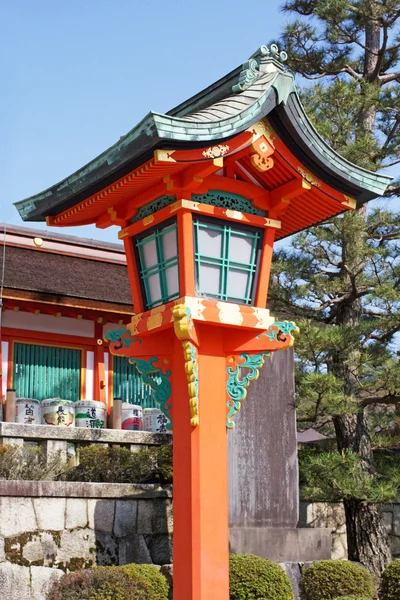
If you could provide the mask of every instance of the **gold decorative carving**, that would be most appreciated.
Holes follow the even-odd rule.
[[[215,158],[223,156],[229,151],[230,147],[227,145],[225,145],[220,144],[209,148],[202,152],[203,156],[207,158]]]
[[[184,353],[185,369],[188,382],[188,387],[190,410],[191,417],[190,421],[191,425],[195,427],[199,425],[198,396],[198,360],[197,349],[195,345],[186,339],[185,341],[182,341],[182,345]]]
[[[351,209],[355,209],[357,207],[357,203],[356,199],[346,195],[344,195],[345,200],[341,203],[345,206]]]
[[[159,149],[154,151],[154,161],[156,165],[159,162],[176,162],[172,157],[175,151],[173,150],[169,150]]]
[[[298,167],[298,171],[305,180],[312,185],[316,187],[320,187],[321,183],[312,173],[308,171],[301,167]]]
[[[237,220],[242,220],[243,218],[243,213],[239,211],[228,209],[226,210],[226,214],[229,218]]]
[[[180,339],[186,339],[190,338],[190,331],[193,327],[193,323],[189,307],[185,304],[178,304],[173,307],[172,312],[174,323],[174,327],[175,335]]]
[[[154,221],[154,215],[152,214],[145,217],[142,222],[144,227],[150,224]]]

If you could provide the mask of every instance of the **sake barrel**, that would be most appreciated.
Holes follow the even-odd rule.
[[[42,401],[42,424],[57,426],[75,427],[75,403],[71,401],[65,400],[58,398],[50,398]]]
[[[75,403],[75,426],[85,428],[96,429],[105,428],[106,424],[106,405],[100,401],[88,400],[82,400]]]
[[[166,433],[167,431],[166,426],[168,422],[167,417],[163,414],[161,410],[157,408],[145,408],[143,411],[143,416],[144,430],[153,432],[162,433]]]
[[[141,406],[128,403],[122,403],[122,430],[143,430],[143,410]]]
[[[17,423],[26,424],[41,424],[41,416],[40,403],[37,399],[25,398],[16,398],[15,420]]]

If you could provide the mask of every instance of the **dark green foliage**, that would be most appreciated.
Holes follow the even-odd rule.
[[[395,337],[400,330],[400,214],[377,204],[337,217],[297,235],[289,246],[275,254],[269,300],[275,316],[297,320],[301,333],[296,340],[296,383],[298,424],[300,428],[313,427],[334,438],[339,453],[310,454],[303,463],[303,490],[309,498],[343,499],[346,516],[349,558],[365,564],[377,577],[391,559],[388,537],[375,502],[379,500],[395,500],[400,488],[398,474],[389,465],[375,460],[376,452],[395,446],[399,437],[400,369]],[[285,27],[278,44],[288,52],[288,67],[310,81],[300,93],[308,116],[328,144],[352,162],[375,171],[400,163],[400,74],[399,0],[283,0],[283,8],[292,18]],[[388,192],[388,196],[399,194],[400,186],[396,183]]]
[[[153,600],[150,589],[144,578],[137,580],[130,576],[118,567],[99,567],[94,569],[89,569],[74,573],[67,574],[61,577],[59,581],[54,583],[48,596],[48,600]]]
[[[11,480],[52,480],[62,475],[66,468],[65,464],[62,460],[59,452],[55,453],[48,459],[43,452],[41,447],[32,445],[24,445],[23,447],[11,445],[0,445],[0,479]]]
[[[380,600],[400,600],[400,559],[398,559],[389,564],[382,575],[380,594]]]
[[[79,455],[80,465],[72,468],[67,473],[65,479],[69,481],[97,482],[106,483],[159,483],[166,484],[172,481],[172,445],[145,448],[135,453],[126,448],[116,448],[92,445],[81,449]]]
[[[230,555],[230,600],[293,600],[293,592],[289,578],[280,566],[266,559],[251,555]]]
[[[372,600],[372,598],[370,597],[362,596],[348,595],[346,596],[342,596],[334,598],[334,600]]]
[[[305,570],[301,582],[302,600],[330,600],[345,595],[360,595],[369,598],[373,598],[374,594],[373,581],[372,575],[364,568],[357,564],[348,561],[332,560],[325,560],[313,564]]]
[[[119,568],[136,581],[139,582],[144,582],[147,586],[148,594],[148,598],[152,600],[168,600],[169,587],[166,579],[155,566],[144,564],[128,564],[130,565],[125,565]]]

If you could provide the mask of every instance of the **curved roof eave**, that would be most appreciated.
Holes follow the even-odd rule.
[[[318,177],[339,191],[355,197],[359,204],[383,194],[391,178],[368,171],[351,163],[332,150],[316,131],[304,111],[297,93],[292,75],[278,68],[263,73],[243,90],[226,96],[226,82],[222,79],[199,95],[167,114],[151,112],[135,127],[112,146],[89,163],[59,183],[36,195],[15,204],[23,220],[30,221],[44,220],[46,215],[55,215],[67,209],[116,181],[151,158],[155,149],[168,146],[172,148],[197,148],[228,140],[267,116],[283,141],[297,158]],[[200,111],[192,112],[199,105],[198,96],[202,98]],[[226,77],[232,82],[232,73]]]

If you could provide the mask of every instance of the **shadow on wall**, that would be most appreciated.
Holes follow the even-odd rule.
[[[172,563],[172,500],[167,498],[157,498],[144,500],[97,500],[94,508],[93,523],[95,538],[96,565],[122,565],[131,563],[164,565]]]

